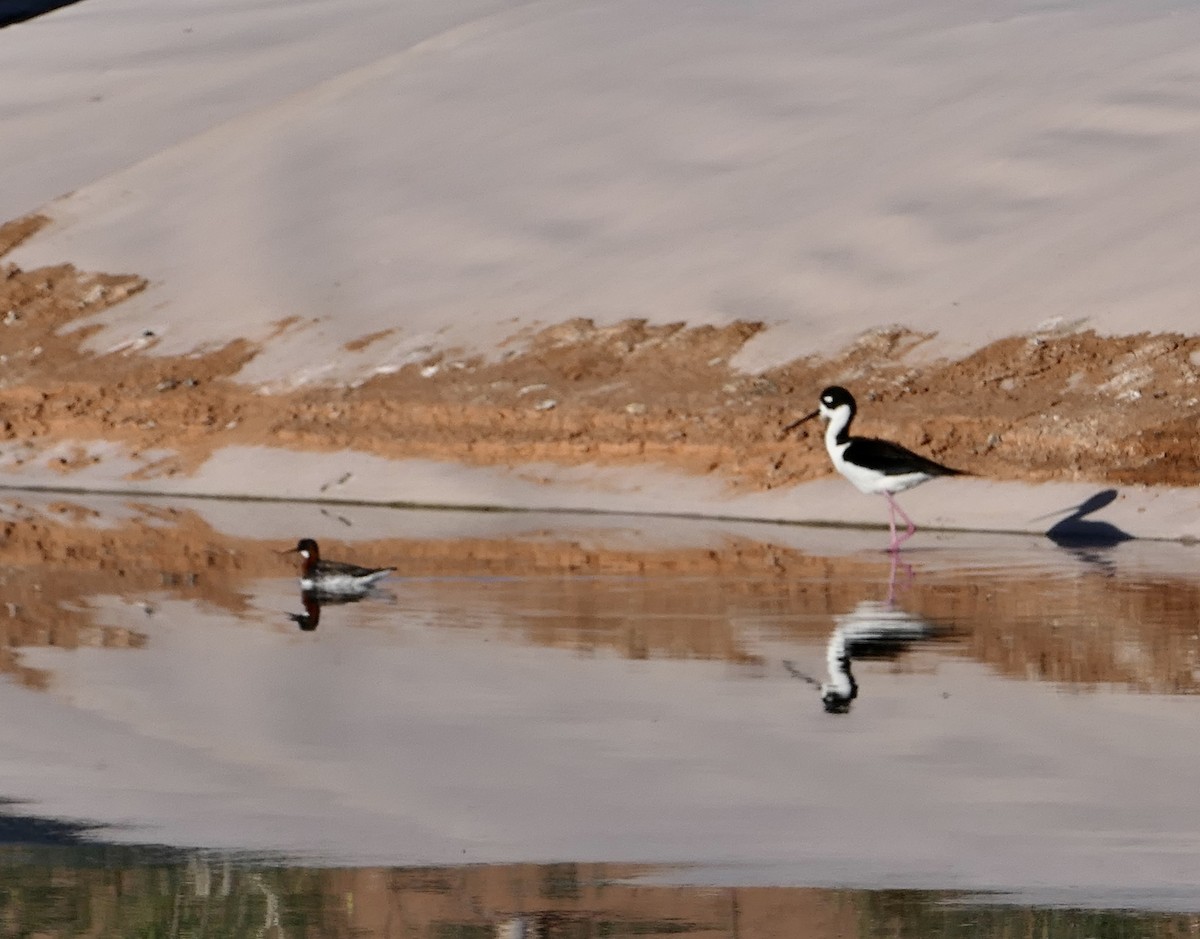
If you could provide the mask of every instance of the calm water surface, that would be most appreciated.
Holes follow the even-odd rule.
[[[6,935],[354,935],[402,936],[783,935],[1177,935],[1200,930],[1199,745],[1200,547],[1124,540],[1099,519],[1087,538],[920,534],[896,565],[881,550],[881,532],[665,519],[442,512],[9,494],[0,504],[6,539],[0,578],[0,800],[0,932]],[[320,604],[299,594],[290,548],[300,536],[319,538],[328,556],[400,568],[383,590],[356,603]]]

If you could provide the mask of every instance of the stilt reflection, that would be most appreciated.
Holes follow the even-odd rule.
[[[783,663],[790,674],[817,688],[824,708],[828,713],[847,714],[859,693],[859,686],[852,669],[852,660],[895,660],[917,643],[948,636],[952,629],[903,610],[896,604],[897,576],[903,570],[902,590],[910,585],[915,576],[910,565],[899,561],[892,555],[886,600],[862,600],[849,612],[834,617],[835,625],[826,646],[827,679],[821,682],[802,672],[790,660]]]

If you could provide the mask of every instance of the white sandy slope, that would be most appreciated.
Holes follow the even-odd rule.
[[[484,349],[522,327],[584,315],[605,323],[632,316],[697,323],[755,319],[772,324],[737,360],[747,370],[841,345],[865,329],[893,323],[938,333],[933,351],[954,352],[1051,323],[1110,331],[1196,330],[1200,283],[1200,6],[1181,0],[1026,2],[775,0],[540,0],[443,0],[209,4],[194,0],[91,0],[0,32],[0,158],[5,168],[0,218],[42,209],[55,223],[13,255],[23,267],[59,262],[150,277],[151,290],[105,315],[94,345],[107,348],[151,327],[175,353],[243,336],[264,337],[285,316],[303,321],[244,369],[242,379],[271,388],[320,379],[353,380],[448,344]],[[252,492],[265,474],[222,475],[219,459],[200,473],[194,488]],[[741,513],[722,498],[675,501],[667,485],[658,505],[685,511]],[[950,499],[954,524],[975,525],[974,499]],[[386,328],[397,332],[350,355],[341,344]],[[551,484],[540,504],[562,504]]]

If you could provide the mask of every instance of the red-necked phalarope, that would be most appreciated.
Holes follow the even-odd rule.
[[[821,393],[818,409],[784,428],[784,435],[806,421],[819,416],[828,422],[825,434],[825,445],[835,468],[862,493],[884,494],[889,504],[890,551],[895,552],[916,530],[914,523],[894,500],[893,494],[912,488],[930,479],[941,476],[969,475],[962,471],[948,467],[915,453],[893,442],[879,439],[850,436],[849,429],[857,410],[854,397],[842,386],[829,386]],[[903,535],[897,537],[895,519],[898,513],[908,528]]]
[[[363,593],[396,568],[390,567],[373,569],[338,561],[322,559],[316,541],[308,537],[299,541],[296,547],[284,553],[298,553],[304,560],[301,572],[300,585],[302,590],[319,594],[346,595]]]

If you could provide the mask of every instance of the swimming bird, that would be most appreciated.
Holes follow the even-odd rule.
[[[825,433],[825,445],[834,467],[862,493],[883,494],[889,503],[890,551],[898,551],[901,544],[915,533],[916,526],[895,501],[893,494],[912,488],[935,477],[943,476],[966,475],[964,471],[945,466],[890,441],[849,435],[849,429],[858,409],[853,395],[842,386],[829,386],[821,392],[818,409],[793,422],[782,431],[785,435],[803,423],[819,416],[828,422]],[[904,520],[908,529],[902,536],[896,536],[896,514]]]
[[[283,553],[298,553],[304,560],[301,572],[300,584],[302,591],[331,595],[351,595],[365,593],[378,581],[394,570],[394,567],[368,568],[340,561],[321,559],[317,542],[309,537],[298,541],[297,547]]]

